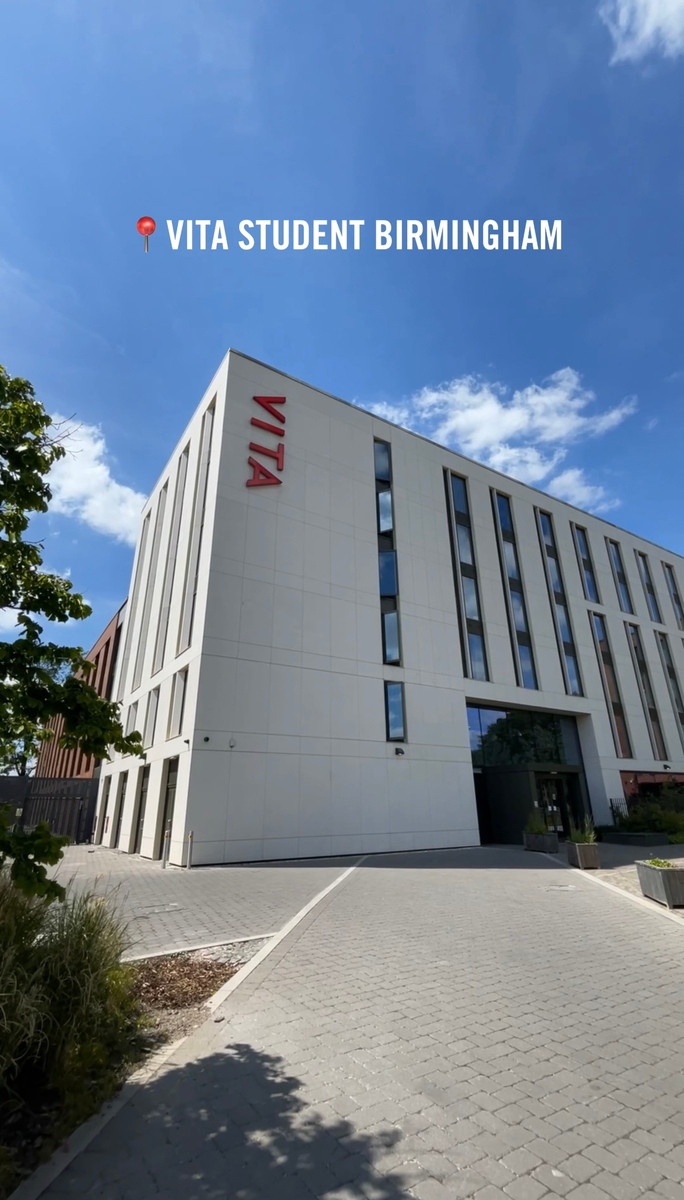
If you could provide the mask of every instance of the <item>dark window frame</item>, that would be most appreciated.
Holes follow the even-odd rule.
[[[588,614],[609,718],[617,756],[622,759],[630,759],[634,758],[630,734],[623,703],[613,656],[607,622],[604,614],[590,610]],[[596,626],[597,620],[602,624],[604,637],[600,638]],[[611,697],[610,680],[607,671],[612,677],[616,698]],[[625,745],[623,744],[620,729],[620,723],[624,728]],[[601,643],[605,642],[605,650]]]
[[[627,615],[636,616],[631,591],[627,577],[620,543],[606,536],[606,544],[609,561],[615,584],[620,610]],[[615,550],[615,556],[611,551]]]
[[[530,631],[530,625],[525,593],[523,574],[517,541],[511,498],[491,488],[492,506],[501,575],[502,579],[517,686],[530,690],[539,691],[539,679],[535,652]],[[518,593],[528,632],[518,630],[515,623],[511,595],[512,591]],[[534,686],[530,688],[524,681],[524,673],[520,653],[520,646],[529,649]],[[511,544],[514,551],[517,569],[517,578],[512,578],[507,569],[504,548],[505,543]],[[506,502],[511,528],[503,527],[500,515],[499,499]]]
[[[557,542],[553,515],[547,511],[536,508],[535,512],[537,528],[552,616],[566,694],[576,697],[584,697],[584,691],[572,621],[565,585],[562,565]],[[579,687],[579,691],[573,689],[568,662],[569,658],[573,661]],[[570,637],[569,642],[564,638],[559,615],[559,607],[564,610],[565,619]],[[554,562],[561,591],[555,587],[549,565],[550,561]],[[548,521],[548,538],[544,530],[544,518]]]
[[[661,609],[658,599],[647,554],[635,548],[635,555],[638,571],[642,584],[650,618],[655,624],[663,624]]]
[[[571,522],[572,535],[579,567],[580,578],[585,598],[590,604],[602,604],[600,592],[592,555],[587,528]],[[587,579],[591,580],[596,595],[592,596],[587,585]],[[586,547],[586,555],[582,549],[579,534],[583,537]]]
[[[654,759],[664,761],[668,759],[667,747],[656,703],[652,680],[649,671],[640,626],[633,622],[625,622],[628,643],[637,681],[638,688],[654,755]]]
[[[468,482],[466,478],[446,468],[444,473],[454,580],[464,671],[465,677],[480,682],[490,682],[489,659],[477,566],[477,554],[471,516]],[[458,534],[459,527],[467,530],[472,563],[462,560]],[[478,615],[478,619],[468,615],[464,579],[470,580]],[[471,639],[479,641],[485,678],[475,672]],[[461,485],[464,507],[457,507],[454,481]]]
[[[683,606],[675,572],[673,565],[662,560],[662,564],[668,591],[679,631],[684,631],[684,606]]]
[[[654,634],[662,665],[675,717],[675,721],[680,739],[684,750],[684,697],[677,673],[668,636],[664,631],[654,630]]]

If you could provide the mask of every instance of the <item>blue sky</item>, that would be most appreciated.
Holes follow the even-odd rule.
[[[0,358],[11,374],[29,377],[49,410],[80,422],[74,453],[55,482],[55,512],[39,524],[49,568],[68,573],[94,606],[93,618],[63,635],[89,646],[126,594],[136,513],[221,358],[230,345],[344,398],[377,409],[684,554],[681,516],[684,371],[682,268],[684,177],[684,0],[356,0],[323,6],[310,0],[147,0],[45,0],[37,6],[6,0],[0,11],[2,54],[0,148]],[[563,219],[562,252],[376,252],[371,231],[375,218],[444,219]],[[242,218],[364,219],[366,240],[358,253],[239,252],[233,233]],[[171,251],[164,222],[183,218],[224,219],[231,240],[228,252]],[[159,226],[146,256],[134,222],[148,212]]]

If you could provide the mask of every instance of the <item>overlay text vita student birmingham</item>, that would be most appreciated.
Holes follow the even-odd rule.
[[[223,219],[182,219],[165,221],[171,250],[229,250],[232,244],[240,250],[313,251],[360,250],[367,247],[376,250],[443,250],[562,250],[562,220],[460,220],[376,220],[370,223],[360,219],[331,220],[277,219],[244,219],[238,222],[234,233],[227,229]]]

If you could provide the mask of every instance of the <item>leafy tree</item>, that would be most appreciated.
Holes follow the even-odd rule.
[[[18,632],[14,639],[0,641],[0,772],[12,767],[20,774],[25,772],[41,741],[51,735],[47,724],[58,715],[64,719],[59,744],[64,749],[77,748],[94,757],[109,757],[110,747],[124,754],[142,754],[139,732],[124,736],[117,705],[98,695],[87,679],[93,669],[80,648],[62,646],[42,638],[43,628],[37,617],[53,622],[85,619],[92,611],[68,580],[43,570],[42,543],[28,540],[26,534],[32,514],[47,512],[51,495],[48,479],[51,466],[67,452],[62,442],[52,434],[51,420],[27,379],[13,378],[0,365],[0,610],[16,613]],[[62,887],[47,878],[46,866],[58,862],[67,839],[53,836],[45,822],[28,832],[11,828],[9,812],[0,810],[0,869],[9,859],[11,880],[25,892],[51,900],[65,896]]]
[[[54,866],[60,859],[65,845],[69,842],[69,838],[52,835],[47,822],[41,822],[30,832],[13,828],[10,822],[10,810],[5,806],[0,806],[0,871],[10,859],[10,878],[25,894],[45,899],[48,903],[56,899],[64,900],[66,894],[63,886],[48,878],[45,864]]]
[[[68,750],[78,747],[86,754],[106,758],[110,747],[123,754],[142,754],[140,734],[124,735],[117,705],[98,695],[87,679],[93,668],[80,649],[43,641],[38,616],[54,623],[85,619],[92,611],[80,594],[74,592],[70,580],[42,570],[42,543],[30,541],[25,536],[32,514],[47,512],[51,495],[48,477],[51,466],[66,453],[65,447],[51,429],[51,418],[36,397],[33,387],[25,378],[12,378],[0,365],[0,610],[15,611],[20,632],[13,640],[0,641],[0,737],[5,744],[20,742],[30,730],[45,729],[51,718],[61,714],[65,723],[59,746]]]
[[[30,728],[25,728],[20,737],[6,739],[0,736],[0,775],[10,775],[24,777],[31,776],[34,772],[42,743],[49,738],[49,732],[32,725]]]

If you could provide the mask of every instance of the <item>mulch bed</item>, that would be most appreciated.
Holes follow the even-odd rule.
[[[155,1010],[177,1010],[203,1004],[239,969],[240,963],[224,962],[190,953],[180,953],[142,960],[134,964],[136,994],[145,1008]]]

